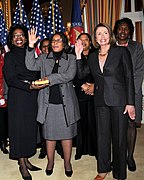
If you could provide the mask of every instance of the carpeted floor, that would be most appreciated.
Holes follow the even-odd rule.
[[[75,152],[75,148],[73,148],[72,163],[74,173],[72,177],[70,178],[66,177],[64,173],[63,161],[60,156],[56,153],[55,161],[55,165],[53,174],[49,177],[45,175],[45,168],[47,163],[47,159],[38,159],[39,150],[38,150],[36,155],[32,158],[30,160],[33,164],[38,166],[42,168],[42,171],[35,172],[31,172],[31,174],[33,178],[33,180],[47,180],[45,179],[54,180],[64,180],[68,179],[75,180],[93,180],[97,173],[96,170],[96,161],[94,157],[87,156],[87,155],[83,156],[81,160],[75,161],[74,158]],[[143,127],[139,128],[138,127],[138,132],[136,145],[135,154],[135,159],[137,163],[137,168],[136,172],[129,172],[128,170],[128,180],[143,180],[144,178],[144,125],[141,126]],[[7,155],[2,154],[1,150],[0,153],[0,180],[20,180],[22,179],[20,174],[18,168],[17,162],[9,159]],[[110,173],[106,178],[106,180],[110,180],[114,178],[112,178],[112,173]]]

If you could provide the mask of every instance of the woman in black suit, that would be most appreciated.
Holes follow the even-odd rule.
[[[32,156],[36,153],[37,127],[36,117],[37,113],[37,90],[32,90],[34,86],[30,83],[37,79],[37,71],[33,72],[28,70],[25,65],[25,61],[26,47],[28,39],[28,31],[26,27],[22,25],[14,25],[10,28],[9,37],[9,42],[10,52],[6,53],[4,60],[3,72],[8,86],[8,116],[9,134],[10,156],[11,159],[18,160],[19,168],[21,174],[23,179],[27,180],[31,180],[32,178],[29,171],[36,171],[41,169],[33,165],[29,162],[28,158]]]
[[[85,93],[85,91],[82,91],[82,88],[86,89],[90,89],[90,87],[93,91],[94,83],[91,73],[89,75],[82,79],[79,79],[77,75],[76,75],[74,79],[74,83],[75,89],[79,104],[80,110],[81,118],[78,122],[78,134],[76,138],[76,151],[75,160],[76,160],[80,159],[82,155],[84,155],[88,154],[92,156],[96,156],[96,139],[95,118],[94,107],[93,96]],[[82,42],[83,47],[82,56],[82,61],[84,65],[88,63],[88,58],[90,54],[91,53],[95,50],[94,45],[93,47],[91,36],[87,33],[81,33],[78,37],[77,39],[80,39]]]
[[[101,23],[95,27],[94,32],[94,43],[98,46],[97,50],[90,54],[88,61],[89,66],[83,66],[81,60],[81,53],[83,49],[82,43],[79,39],[75,45],[75,49],[77,57],[78,75],[80,79],[84,77],[91,72],[94,79],[95,84],[94,91],[94,100],[96,117],[97,139],[97,166],[98,174],[95,178],[95,180],[101,180],[105,178],[107,174],[111,171],[111,142],[112,144],[112,150],[113,172],[113,179],[126,179],[126,146],[127,126],[128,122],[127,117],[129,115],[131,119],[135,120],[134,95],[134,87],[132,71],[132,66],[131,57],[127,48],[123,47],[113,46],[113,36],[111,28],[107,24]]]
[[[136,127],[137,123],[140,124],[141,124],[142,116],[142,85],[144,74],[144,52],[143,45],[138,42],[132,40],[134,31],[134,26],[130,18],[123,18],[119,20],[118,20],[115,22],[114,31],[115,36],[117,41],[116,40],[116,45],[119,46],[123,46],[127,47],[130,53],[132,58],[133,70],[134,81],[135,91],[135,102],[136,116],[135,121],[132,121],[129,117],[128,128],[128,132],[127,139],[128,143],[127,156],[127,161],[128,169],[131,171],[135,171],[136,169],[136,164],[134,158],[134,152],[137,134],[137,130]]]

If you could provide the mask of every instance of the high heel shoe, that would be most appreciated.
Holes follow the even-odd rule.
[[[26,180],[32,180],[32,177],[30,173],[28,171],[28,176],[24,176],[23,172],[24,173],[22,170],[21,166],[20,165],[19,170],[21,174],[23,179]]]
[[[41,152],[38,157],[40,159],[44,159],[46,156],[47,155]]]
[[[73,173],[72,166],[70,163],[70,171],[68,168],[67,170],[65,165],[65,175],[68,177],[71,177]]]
[[[100,176],[102,175],[98,174],[94,179],[95,180],[104,180],[108,173],[101,173],[105,175]]]
[[[68,171],[66,170],[65,169],[65,174],[67,177],[71,177],[73,173],[73,170]]]
[[[6,145],[4,141],[2,141],[1,144],[1,151],[5,154],[9,154],[9,152],[6,148]]]
[[[127,163],[129,171],[133,171],[132,172],[136,171],[136,165],[135,161],[133,157],[129,157],[131,158],[128,158]]]
[[[53,172],[54,165],[53,164],[52,169],[49,170],[46,168],[45,172],[47,176],[50,176]]]

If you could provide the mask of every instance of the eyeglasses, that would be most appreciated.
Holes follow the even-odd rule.
[[[24,38],[26,36],[23,34],[15,34],[14,33],[13,38]]]
[[[50,46],[48,45],[43,45],[42,48],[46,48]]]
[[[54,43],[57,42],[55,43],[60,43],[64,40],[60,39],[54,39],[50,42]]]

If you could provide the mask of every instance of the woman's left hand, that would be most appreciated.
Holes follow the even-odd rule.
[[[35,43],[39,40],[37,39],[40,39],[40,36],[36,37],[37,33],[36,27],[35,29],[34,27],[32,28],[28,31],[29,43],[29,47],[32,47],[33,48]]]
[[[126,105],[125,110],[123,114],[124,114],[128,113],[129,117],[133,120],[135,120],[135,107],[132,105]]]

